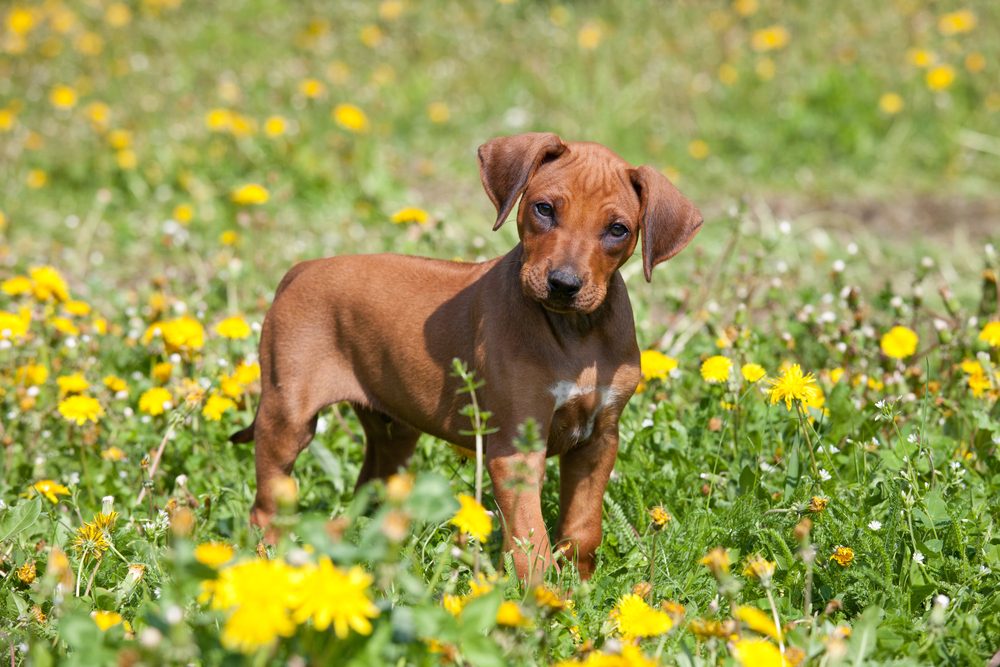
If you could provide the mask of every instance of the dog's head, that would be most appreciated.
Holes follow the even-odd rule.
[[[578,142],[566,143],[552,133],[532,133],[493,139],[478,149],[483,187],[498,211],[494,229],[501,227],[520,197],[517,225],[524,252],[521,280],[524,293],[554,312],[592,313],[605,299],[610,278],[632,254],[641,234],[644,275],[649,282],[653,266],[681,252],[702,225],[702,215],[663,174],[648,166],[633,167],[606,147],[592,143]]]

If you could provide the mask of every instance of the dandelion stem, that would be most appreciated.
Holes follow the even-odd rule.
[[[807,442],[809,452],[813,475],[818,478],[819,476],[817,463],[815,457],[813,445],[806,426],[802,409],[801,403],[796,402],[796,408],[799,420],[801,430]]]
[[[86,551],[81,555],[81,559],[78,568],[75,585],[75,597],[80,597],[80,584],[82,576],[82,572],[87,555]]]
[[[781,628],[780,619],[776,607],[770,585],[767,585],[765,590],[774,622],[780,651],[783,656],[785,653],[785,648],[783,640],[783,632]]]

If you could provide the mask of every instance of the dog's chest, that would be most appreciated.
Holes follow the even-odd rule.
[[[616,404],[619,395],[613,387],[562,381],[552,385],[549,390],[554,399],[554,412],[549,434],[548,447],[550,454],[558,454],[579,444],[589,441],[593,436],[602,417],[609,408]]]

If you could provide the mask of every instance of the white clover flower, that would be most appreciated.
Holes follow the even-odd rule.
[[[882,523],[878,520],[873,520],[868,524],[868,528],[873,531],[879,531],[882,527]]]

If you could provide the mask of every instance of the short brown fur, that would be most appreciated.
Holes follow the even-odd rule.
[[[478,397],[497,431],[486,438],[485,459],[504,528],[504,550],[512,550],[518,575],[537,579],[552,560],[552,549],[541,512],[540,493],[547,456],[560,456],[560,521],[555,544],[575,560],[584,579],[592,574],[600,541],[603,494],[617,455],[619,415],[641,378],[632,311],[620,269],[642,236],[644,270],[648,280],[653,266],[679,252],[701,227],[701,214],[662,174],[648,167],[634,168],[602,145],[563,141],[555,135],[538,133],[496,138],[479,148],[482,184],[498,211],[498,228],[520,198],[517,220],[520,243],[504,256],[477,265],[388,254],[329,258],[298,263],[281,281],[261,332],[262,395],[255,422],[232,437],[235,442],[256,441],[257,494],[250,520],[266,529],[275,511],[274,479],[290,474],[295,460],[314,435],[319,410],[343,400],[354,406],[367,437],[365,459],[357,484],[388,476],[406,465],[422,432],[471,450],[468,419],[459,413],[467,399],[450,370],[453,358],[462,359],[485,384]],[[533,418],[548,446],[544,452],[524,453],[513,445],[520,425]],[[531,540],[532,556],[514,548],[514,538]]]

